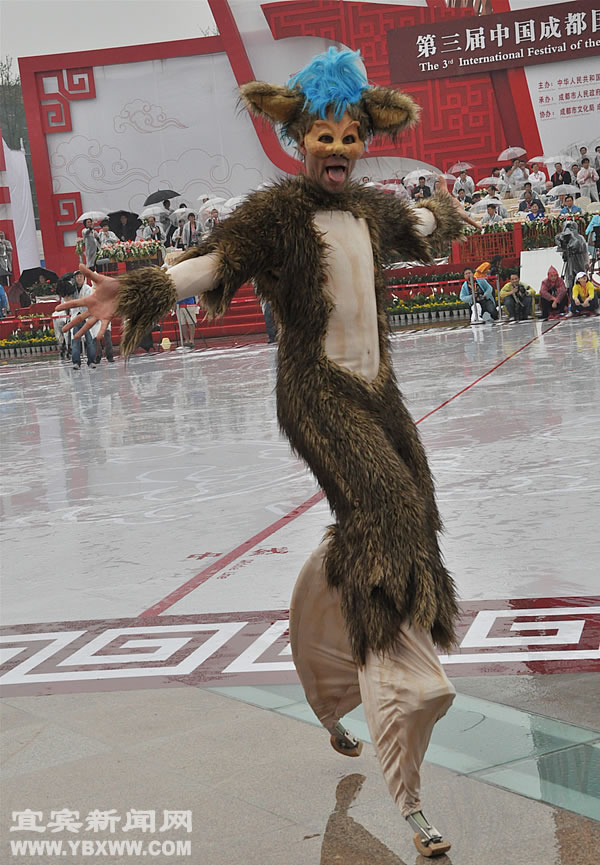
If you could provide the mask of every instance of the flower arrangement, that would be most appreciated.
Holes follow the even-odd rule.
[[[8,338],[0,339],[0,349],[21,348],[37,346],[45,346],[56,345],[56,339],[53,329],[47,327],[35,329],[31,326],[27,329],[20,328],[14,331]]]
[[[97,259],[108,259],[112,261],[123,261],[156,258],[161,250],[161,244],[155,241],[148,241],[136,240],[103,245],[99,249]],[[78,239],[75,246],[75,252],[81,259],[83,256],[84,248],[83,239]]]
[[[421,294],[417,294],[406,299],[402,299],[396,296],[392,292],[392,304],[387,309],[388,315],[409,314],[424,312],[431,313],[463,309],[467,308],[469,305],[461,301],[458,294],[454,293],[425,296]]]

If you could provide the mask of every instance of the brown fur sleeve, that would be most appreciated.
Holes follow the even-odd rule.
[[[245,283],[257,278],[278,266],[278,251],[281,245],[278,241],[278,233],[280,204],[278,196],[279,186],[253,193],[222,223],[199,246],[187,251],[180,261],[212,253],[218,253],[220,263],[216,276],[217,283],[216,288],[199,296],[199,303],[206,311],[209,319],[224,315],[236,291]]]
[[[430,210],[434,215],[436,222],[436,230],[426,238],[430,246],[434,249],[438,248],[461,236],[464,225],[453,203],[454,199],[448,194],[437,193],[428,199],[424,199],[418,206]]]
[[[123,319],[124,329],[120,345],[120,354],[126,358],[133,353],[146,333],[176,305],[176,292],[174,283],[167,273],[157,266],[132,270],[118,278],[121,286],[116,314]]]
[[[431,260],[428,239],[419,234],[417,228],[419,221],[415,214],[415,208],[406,202],[390,194],[364,190],[369,193],[365,198],[365,202],[370,205],[371,217],[377,225],[381,254],[384,261],[397,260],[418,260],[427,263]]]

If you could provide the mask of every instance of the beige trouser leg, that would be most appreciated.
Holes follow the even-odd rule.
[[[325,728],[331,731],[339,719],[362,702],[370,732],[387,786],[404,817],[420,809],[420,768],[435,722],[444,715],[454,699],[455,691],[442,669],[429,634],[408,624],[402,628],[397,649],[383,657],[368,652],[365,667],[359,668],[353,659],[342,615],[339,594],[328,587],[324,568],[325,542],[311,556],[301,571],[294,590],[290,611],[290,638],[294,662],[309,704]]]

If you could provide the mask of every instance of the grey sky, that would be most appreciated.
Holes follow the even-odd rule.
[[[0,57],[11,56],[16,60],[19,56],[60,53],[79,50],[95,49],[199,37],[206,34],[207,28],[214,28],[214,21],[206,0],[0,0]]]

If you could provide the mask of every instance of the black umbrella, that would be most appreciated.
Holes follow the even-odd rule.
[[[181,195],[173,190],[159,190],[152,194],[148,196],[143,205],[146,206],[157,203],[161,203],[165,200],[179,197]]]
[[[123,210],[108,213],[109,225],[110,230],[116,234],[121,240],[122,234],[126,240],[131,240],[135,239],[136,233],[136,229],[142,224],[137,213]],[[127,216],[127,221],[124,226],[121,222],[121,215]]]
[[[48,281],[55,284],[58,280],[58,275],[54,272],[46,268],[40,267],[33,268],[27,269],[21,273],[19,280],[24,289],[30,287],[41,280]]]

